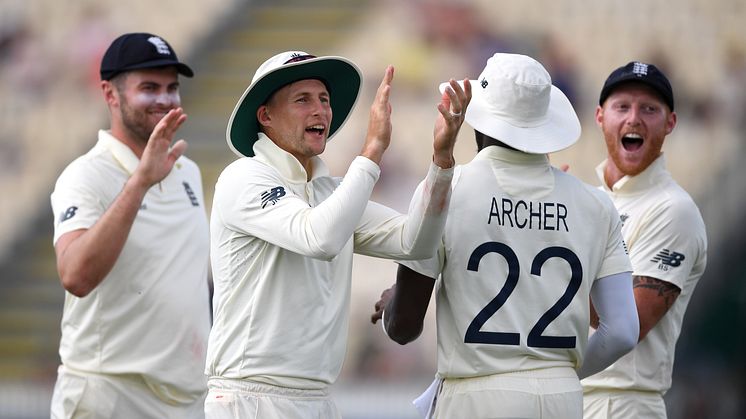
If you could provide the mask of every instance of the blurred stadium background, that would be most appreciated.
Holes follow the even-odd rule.
[[[604,145],[592,118],[601,84],[612,69],[634,59],[653,62],[667,72],[674,86],[680,123],[664,146],[670,170],[698,203],[707,224],[710,244],[708,268],[691,302],[677,349],[673,389],[666,395],[670,419],[746,418],[746,340],[743,326],[746,321],[746,216],[742,210],[746,196],[746,133],[746,3],[742,0],[681,0],[677,1],[615,0],[596,1],[392,0],[203,0],[194,2],[134,0],[1,0],[0,5],[0,205],[0,233],[0,418],[46,418],[59,358],[57,352],[63,293],[56,276],[49,195],[63,166],[95,144],[95,130],[108,125],[106,109],[97,87],[99,59],[111,40],[123,32],[146,31],[162,35],[196,71],[196,78],[182,80],[182,102],[190,117],[179,134],[191,144],[187,154],[201,165],[208,209],[215,180],[221,169],[234,157],[225,145],[224,128],[233,106],[262,60],[283,50],[300,49],[316,55],[344,55],[359,64],[365,76],[363,92],[348,124],[328,147],[325,158],[335,175],[342,175],[362,144],[369,104],[387,63],[396,67],[392,101],[394,109],[394,137],[374,199],[404,211],[410,195],[428,165],[438,83],[451,78],[477,77],[487,57],[498,51],[528,54],[541,61],[573,102],[583,123],[583,138],[570,149],[552,156],[554,163],[569,163],[571,172],[589,183],[598,184],[593,169],[604,157]],[[355,266],[348,355],[343,373],[332,392],[346,419],[405,419],[417,417],[410,403],[432,379],[435,361],[434,315],[430,309],[427,329],[416,342],[402,347],[386,339],[380,328],[369,323],[370,312],[381,291],[394,282],[395,263],[359,256]],[[460,164],[469,161],[475,150],[470,127],[463,129],[456,158]]]

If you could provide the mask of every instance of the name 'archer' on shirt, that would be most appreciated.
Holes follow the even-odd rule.
[[[495,222],[500,226],[524,229],[549,230],[562,230],[569,232],[566,219],[568,214],[567,208],[564,204],[556,202],[542,202],[526,201],[522,200],[514,201],[508,198],[501,198],[498,202],[498,198],[492,197],[491,206],[488,219],[488,224]]]

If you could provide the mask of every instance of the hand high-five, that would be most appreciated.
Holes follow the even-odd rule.
[[[465,113],[472,96],[470,81],[464,78],[463,87],[454,79],[450,79],[448,85],[441,96],[441,100],[437,107],[439,114],[436,120],[434,130],[434,140],[433,147],[434,151],[433,160],[440,168],[451,168],[455,163],[453,156],[453,150],[455,146],[456,137],[463,122]]]
[[[176,161],[183,153],[187,147],[186,141],[182,139],[179,140],[171,146],[174,135],[178,128],[186,121],[187,116],[181,107],[171,110],[158,122],[151,135],[141,157],[140,163],[133,177],[137,175],[141,182],[147,185],[152,185],[164,179],[171,171]]]

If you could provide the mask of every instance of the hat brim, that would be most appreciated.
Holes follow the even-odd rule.
[[[483,94],[482,89],[472,89],[472,97],[465,114],[465,121],[478,131],[523,152],[534,154],[544,154],[560,151],[574,144],[579,138],[581,131],[580,123],[576,113],[569,99],[556,87],[552,85],[549,105],[546,117],[537,123],[529,126],[521,126],[497,114],[489,108]],[[440,87],[441,94],[449,83],[442,83]],[[463,80],[458,83],[463,87]]]
[[[269,72],[253,82],[245,91],[237,103],[229,119],[226,136],[229,147],[232,151],[240,156],[254,157],[253,145],[257,140],[260,129],[256,114],[257,109],[266,102],[270,95],[280,88],[296,81],[307,79],[318,79],[324,82],[329,90],[331,107],[333,115],[327,139],[327,143],[347,120],[359,96],[362,77],[359,68],[353,63],[343,57],[325,56],[287,64]]]
[[[187,77],[193,77],[194,74],[192,69],[185,64],[171,59],[165,59],[161,60],[154,60],[128,66],[124,68],[113,71],[104,71],[104,77],[101,79],[109,80],[118,74],[128,71],[171,66],[175,67],[178,73]]]

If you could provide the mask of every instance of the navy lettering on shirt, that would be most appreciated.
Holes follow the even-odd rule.
[[[511,228],[570,232],[567,223],[568,210],[565,204],[556,202],[545,202],[518,200],[514,202],[512,199],[506,198],[498,199],[493,196],[488,218],[488,224],[495,222],[501,227],[513,227]]]

